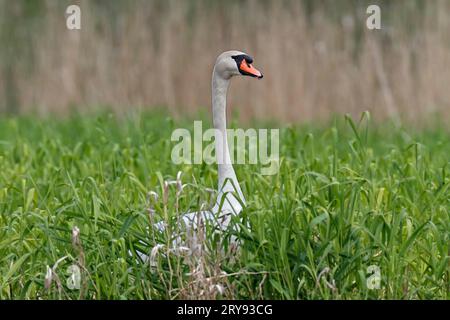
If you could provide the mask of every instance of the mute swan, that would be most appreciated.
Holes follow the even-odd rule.
[[[210,210],[204,211],[187,213],[180,218],[187,230],[193,230],[197,229],[197,224],[200,219],[208,223],[212,223],[213,227],[223,230],[227,228],[232,216],[240,213],[245,202],[241,189],[231,162],[230,154],[228,146],[226,130],[226,97],[231,78],[240,75],[254,77],[259,79],[263,78],[263,74],[252,65],[253,59],[245,53],[238,51],[226,51],[219,55],[214,66],[212,74],[212,103],[213,125],[216,130],[215,139],[215,149],[218,166],[218,195],[215,205]],[[166,228],[164,222],[160,222],[153,225],[157,230],[162,231]]]

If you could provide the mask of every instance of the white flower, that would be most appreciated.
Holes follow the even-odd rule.
[[[159,251],[159,250],[164,248],[164,245],[160,244],[157,244],[157,245],[153,247],[150,254],[150,258],[149,260],[150,266],[154,267],[158,265],[157,264],[156,258]]]
[[[50,289],[51,284],[52,282],[52,278],[53,272],[51,268],[47,265],[46,267],[47,269],[45,277],[44,285],[46,290]]]

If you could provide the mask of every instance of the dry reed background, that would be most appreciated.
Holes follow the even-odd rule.
[[[210,76],[215,57],[226,49],[242,49],[255,57],[255,65],[265,73],[265,79],[260,82],[238,80],[233,83],[230,102],[243,118],[275,118],[286,121],[326,118],[333,113],[358,113],[369,109],[378,119],[399,115],[412,121],[434,113],[450,117],[450,1],[306,1],[105,1],[16,1],[0,0],[0,32],[2,47],[0,54],[0,110],[16,113],[36,111],[40,114],[54,113],[63,114],[74,108],[83,111],[100,106],[108,106],[117,111],[162,106],[175,115],[207,108],[210,102]],[[82,31],[68,31],[65,26],[64,8],[73,3],[79,4],[82,11]],[[366,8],[371,2],[381,5],[383,30],[371,31],[365,28]]]

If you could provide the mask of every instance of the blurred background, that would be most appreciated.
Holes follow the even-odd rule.
[[[242,119],[267,118],[290,122],[326,118],[336,113],[358,114],[368,109],[377,120],[396,116],[415,122],[433,115],[450,118],[450,0],[400,0],[395,1],[323,0],[270,1],[266,0],[233,1],[203,0],[134,0],[130,1],[96,0],[73,1],[59,0],[0,0],[0,114],[66,114],[75,110],[82,112],[99,108],[109,108],[119,112],[135,109],[163,108],[175,116],[209,110],[211,71],[217,55],[223,51],[233,49],[245,51],[254,57],[256,67],[263,71],[265,77],[263,81],[233,80],[229,102]],[[366,25],[366,7],[374,3],[381,7],[382,30],[367,30]],[[81,6],[81,30],[67,30],[65,10],[70,3]]]

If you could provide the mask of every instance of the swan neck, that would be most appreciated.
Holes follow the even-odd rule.
[[[212,103],[213,123],[216,130],[215,142],[216,150],[216,155],[218,166],[218,175],[219,179],[218,188],[218,192],[232,192],[237,191],[237,192],[243,201],[243,197],[231,161],[227,138],[226,117],[226,98],[230,80],[223,77],[214,69],[212,83]]]

